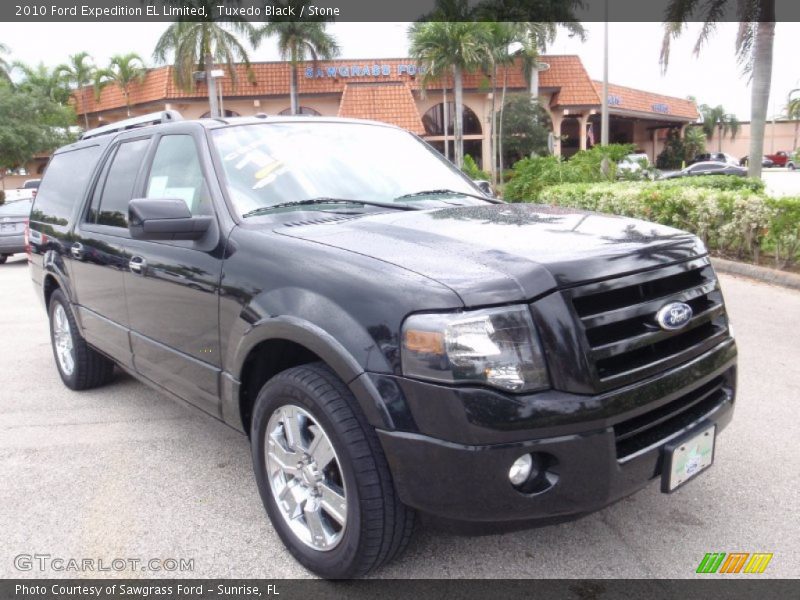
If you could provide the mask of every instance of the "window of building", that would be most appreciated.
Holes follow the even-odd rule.
[[[123,143],[119,145],[108,169],[99,199],[99,209],[96,213],[96,220],[97,224],[119,227],[128,227],[128,205],[132,197],[136,180],[146,151],[151,140],[147,138]]]
[[[314,116],[321,116],[321,113],[312,108],[305,106],[300,106],[298,110],[298,115]],[[285,109],[278,113],[278,115],[283,116],[291,116],[291,107]]]
[[[444,103],[439,103],[428,110],[423,116],[422,121],[427,136],[445,136],[444,119]],[[463,105],[462,119],[463,123],[463,135],[482,135],[482,129],[480,120],[474,112],[467,106]],[[454,135],[455,102],[448,102],[448,115],[447,135]]]
[[[160,140],[152,164],[146,187],[146,198],[172,199],[179,198],[185,202],[193,215],[207,215],[213,213],[209,194],[201,168],[197,148],[191,135],[165,135]]]

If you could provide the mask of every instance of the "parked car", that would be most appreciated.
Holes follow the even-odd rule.
[[[619,162],[617,166],[618,172],[629,173],[639,173],[643,168],[646,169],[650,167],[650,161],[648,155],[643,152],[636,152],[628,155]]]
[[[11,255],[25,252],[24,232],[27,226],[34,198],[30,196],[5,202],[0,207],[0,264],[4,264]]]
[[[740,161],[730,154],[721,152],[714,153],[705,153],[696,155],[688,164],[691,165],[701,162],[718,162],[736,166],[738,166]]]
[[[661,179],[667,179],[691,176],[712,175],[722,175],[741,176],[743,177],[747,175],[747,169],[741,167],[719,162],[699,162],[691,165],[679,171],[662,173]]]
[[[780,151],[773,154],[766,155],[767,158],[773,161],[774,166],[783,167],[788,165],[786,164],[792,160],[791,154],[785,151]]]
[[[78,391],[111,383],[116,367],[249,435],[257,488],[277,534],[298,562],[322,577],[358,577],[397,555],[409,542],[416,515],[501,529],[573,518],[600,509],[656,481],[670,493],[710,467],[717,435],[731,420],[735,403],[737,353],[718,282],[703,243],[694,235],[658,224],[558,207],[512,204],[489,198],[447,160],[405,130],[380,123],[320,117],[248,117],[186,121],[169,112],[130,119],[85,133],[81,141],[55,151],[31,212],[29,265],[36,293],[47,308],[55,365],[65,386]]]
[[[774,166],[774,161],[766,156],[762,156],[762,167],[767,168]],[[739,166],[746,167],[749,161],[749,156],[743,156],[739,162]]]

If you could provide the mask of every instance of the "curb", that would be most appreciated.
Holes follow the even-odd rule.
[[[724,273],[742,276],[768,283],[794,289],[800,290],[800,275],[793,273],[745,263],[737,262],[715,257],[711,257],[711,261],[716,271]]]

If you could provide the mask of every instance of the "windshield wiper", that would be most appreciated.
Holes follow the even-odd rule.
[[[479,199],[491,203],[500,203],[499,200],[482,195],[448,189],[433,189],[429,190],[424,190],[402,195],[395,198],[396,200],[426,196],[449,195],[460,195]]]
[[[324,197],[319,197],[303,200],[286,202],[257,208],[242,215],[243,218],[265,214],[275,209],[296,206],[323,204],[355,204],[365,206],[371,206],[401,210],[418,210],[420,208],[392,202],[378,202],[361,200]]]

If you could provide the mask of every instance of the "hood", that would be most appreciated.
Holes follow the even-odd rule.
[[[555,288],[659,266],[704,254],[706,250],[696,237],[672,228],[638,220],[579,211],[567,208],[521,204],[498,204],[415,211],[382,213],[326,223],[276,227],[276,233],[326,245],[367,256],[416,272],[451,288],[470,306],[529,300]]]

